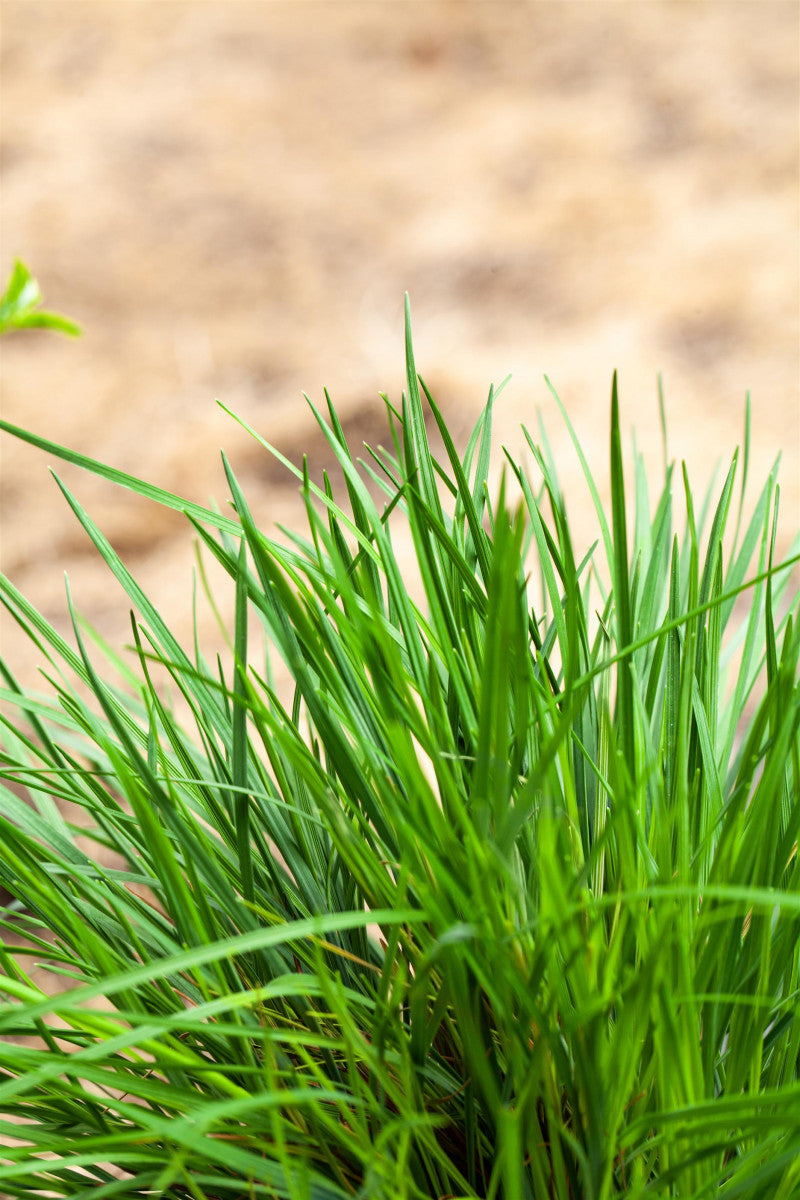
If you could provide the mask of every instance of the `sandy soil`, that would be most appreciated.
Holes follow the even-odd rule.
[[[752,478],[760,483],[778,451],[783,451],[783,548],[800,526],[800,361],[798,189],[798,4],[767,0],[723,2],[404,2],[251,3],[228,0],[2,0],[2,237],[0,270],[20,255],[39,277],[48,305],[70,313],[86,328],[79,343],[37,333],[3,340],[2,416],[203,502],[226,497],[218,450],[224,445],[265,524],[298,514],[296,487],[213,402],[219,397],[293,457],[308,449],[318,470],[325,456],[300,392],[319,400],[327,384],[352,430],[376,440],[382,428],[381,389],[397,396],[402,385],[402,297],[411,293],[419,367],[462,435],[479,411],[490,382],[515,374],[497,419],[504,442],[520,447],[519,423],[543,409],[580,537],[592,534],[585,491],[542,376],[546,371],[569,409],[601,482],[606,481],[608,400],[612,368],[619,368],[624,419],[655,464],[660,460],[655,375],[663,371],[673,455],[686,458],[699,488],[741,436],[744,395],[751,388],[754,419]],[[128,611],[47,473],[47,457],[7,438],[2,440],[2,569],[54,620],[64,625],[63,571],[68,569],[78,607],[115,643],[128,640]],[[65,467],[58,467],[181,633],[188,633],[192,546],[182,520]],[[3,651],[26,677],[36,660],[6,621],[0,628]]]

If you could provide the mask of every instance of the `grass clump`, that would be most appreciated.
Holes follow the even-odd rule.
[[[697,506],[685,475],[686,528],[676,533],[670,464],[652,513],[641,460],[631,489],[624,486],[616,380],[611,403],[611,514],[605,512],[583,457],[599,527],[598,543],[578,560],[548,445],[527,435],[540,483],[509,457],[497,501],[488,490],[493,392],[462,456],[417,372],[407,324],[407,388],[399,408],[387,401],[387,445],[355,460],[333,405],[314,413],[342,471],[341,488],[297,466],[308,527],[277,540],[262,533],[227,459],[232,511],[224,516],[3,423],[5,431],[186,514],[202,546],[229,574],[236,600],[229,655],[207,663],[198,644],[182,646],[73,494],[63,494],[132,604],[132,653],[117,658],[73,614],[73,645],[2,578],[1,600],[42,654],[47,693],[24,691],[3,664],[0,881],[14,899],[1,918],[0,1093],[3,1197],[265,1200],[604,1200],[615,1196],[792,1200],[800,1194],[800,1024],[798,1020],[800,716],[798,598],[773,555],[779,496],[773,470],[747,519],[737,453],[718,495]],[[411,590],[395,555],[399,531],[413,541],[420,588]],[[31,961],[64,976],[66,990],[49,996],[31,981]],[[445,449],[437,462],[425,428],[426,403]],[[293,680],[288,700],[273,681],[277,655]]]

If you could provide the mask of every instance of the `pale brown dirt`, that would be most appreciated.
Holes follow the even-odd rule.
[[[699,490],[741,437],[744,394],[751,388],[754,420],[752,479],[760,483],[778,451],[783,451],[782,548],[800,526],[798,135],[798,4],[773,0],[681,3],[328,2],[248,3],[231,0],[2,0],[2,223],[1,270],[18,255],[35,270],[49,306],[68,312],[86,328],[79,343],[44,334],[16,335],[2,343],[2,416],[196,499],[226,501],[218,448],[225,446],[263,522],[297,519],[297,486],[213,404],[218,397],[295,458],[308,448],[317,467],[326,459],[300,389],[319,402],[326,384],[354,430],[381,436],[381,389],[397,397],[402,384],[402,297],[411,294],[419,366],[463,438],[492,382],[514,373],[497,417],[501,441],[520,448],[519,423],[544,410],[581,546],[594,532],[585,488],[541,374],[547,372],[565,402],[603,487],[606,481],[608,404],[612,368],[618,367],[625,432],[634,424],[657,474],[659,447],[655,376],[663,371],[673,456],[686,458]],[[127,607],[48,475],[48,457],[5,437],[2,441],[2,569],[63,628],[63,571],[68,569],[77,606],[117,645],[129,640]],[[54,462],[182,635],[190,628],[191,536],[179,518]],[[4,619],[1,648],[27,679],[37,659]]]

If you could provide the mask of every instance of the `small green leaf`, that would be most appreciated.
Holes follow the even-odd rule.
[[[5,292],[0,299],[0,334],[16,329],[31,328],[45,328],[64,333],[70,336],[78,336],[81,331],[77,324],[59,314],[49,313],[38,309],[41,299],[40,291],[37,283],[23,263],[16,259]]]

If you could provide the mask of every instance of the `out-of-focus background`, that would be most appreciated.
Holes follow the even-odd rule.
[[[698,490],[741,439],[745,391],[753,393],[752,480],[760,485],[778,451],[783,451],[782,549],[800,525],[800,324],[798,179],[800,9],[795,0],[660,2],[401,0],[248,2],[231,0],[2,0],[2,189],[0,265],[4,278],[19,255],[39,278],[47,307],[64,311],[85,326],[80,342],[37,333],[3,339],[2,416],[194,499],[226,501],[218,450],[224,445],[264,524],[301,518],[296,485],[214,403],[224,401],[291,457],[309,451],[317,470],[327,459],[300,390],[319,402],[327,384],[355,438],[382,439],[381,389],[398,397],[403,377],[402,293],[411,295],[418,367],[463,438],[493,382],[514,373],[497,415],[500,440],[519,451],[519,424],[543,410],[579,538],[593,535],[588,497],[542,373],[558,390],[605,487],[610,379],[618,367],[623,420],[651,459],[655,487],[661,457],[655,374],[663,372],[672,456],[686,459]],[[56,622],[64,624],[63,570],[68,569],[78,607],[113,642],[129,640],[127,608],[47,472],[48,456],[2,439],[2,570]],[[68,482],[181,633],[190,629],[192,540],[182,519],[58,464]],[[31,664],[5,621],[2,650],[25,672]]]

